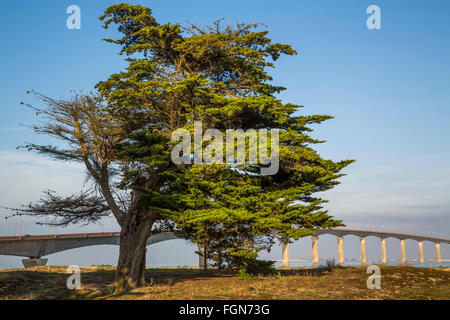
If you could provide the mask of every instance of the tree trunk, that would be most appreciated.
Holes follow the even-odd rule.
[[[221,270],[222,268],[222,252],[220,248],[218,251],[218,258],[217,260],[218,270]]]
[[[204,261],[203,270],[207,270],[208,265],[207,250],[207,246],[206,243],[203,249],[203,257]]]
[[[127,214],[123,221],[120,237],[120,251],[115,280],[115,292],[118,293],[128,291],[145,284],[146,250],[146,246],[147,240],[150,235],[153,224],[156,218],[156,214],[146,213]]]

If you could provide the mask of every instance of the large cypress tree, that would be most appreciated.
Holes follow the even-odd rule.
[[[209,249],[211,255],[223,256],[230,265],[241,265],[255,258],[258,250],[271,246],[274,235],[285,240],[313,234],[315,228],[338,226],[342,222],[332,219],[322,207],[324,200],[313,195],[337,186],[341,171],[351,160],[335,162],[321,158],[311,145],[321,142],[309,136],[310,127],[332,117],[321,115],[301,115],[301,106],[283,102],[275,96],[285,88],[273,84],[268,71],[282,54],[292,55],[296,53],[289,45],[274,43],[260,25],[240,24],[222,27],[219,21],[208,27],[157,22],[149,8],[119,3],[106,9],[102,18],[106,30],[114,23],[123,37],[106,40],[120,46],[120,53],[127,56],[128,66],[124,71],[112,75],[97,85],[98,96],[79,95],[69,100],[55,100],[39,95],[48,107],[34,109],[46,119],[33,128],[37,131],[63,140],[65,146],[44,146],[32,144],[26,147],[62,160],[79,161],[84,163],[95,188],[90,192],[64,197],[50,193],[39,202],[22,209],[22,213],[58,217],[59,224],[96,221],[106,214],[113,214],[121,227],[120,250],[116,276],[116,291],[122,291],[144,284],[146,240],[155,228],[175,227],[192,240]],[[260,175],[262,165],[253,162],[238,166],[226,164],[174,164],[169,156],[175,143],[170,141],[173,132],[181,127],[193,131],[194,121],[201,121],[203,132],[213,127],[225,134],[227,129],[256,129],[279,130],[279,169],[274,175]]]
[[[307,134],[312,131],[310,125],[332,118],[326,115],[304,115],[300,113],[302,106],[283,102],[275,96],[286,88],[274,85],[268,71],[282,54],[291,55],[297,54],[289,45],[271,42],[267,30],[256,24],[242,24],[221,26],[221,21],[217,21],[211,26],[204,27],[157,22],[149,8],[119,4],[108,8],[102,18],[107,29],[113,22],[124,37],[106,40],[121,46],[121,54],[127,55],[129,64],[126,70],[111,77],[97,86],[108,100],[111,114],[125,125],[134,124],[133,130],[147,130],[168,137],[178,128],[185,128],[192,132],[195,121],[201,121],[203,132],[212,128],[218,129],[225,135],[226,129],[278,129],[280,133],[279,170],[275,175],[260,175],[261,165],[247,162],[244,166],[202,164],[178,166],[175,171],[182,174],[171,180],[170,187],[178,188],[179,212],[170,217],[187,236],[206,248],[211,248],[209,254],[225,257],[229,264],[255,258],[258,250],[269,248],[275,235],[284,240],[314,234],[314,228],[340,226],[342,221],[333,220],[321,206],[326,201],[313,195],[337,186],[340,172],[351,160],[335,162],[323,158],[310,146],[320,142]],[[133,148],[141,143],[135,141]],[[137,160],[143,156],[135,154]]]

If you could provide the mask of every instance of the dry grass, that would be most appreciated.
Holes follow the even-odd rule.
[[[81,268],[82,289],[78,290],[68,290],[66,286],[67,274],[65,274],[66,267],[49,266],[24,269],[0,270],[0,299],[297,299],[305,300],[316,299],[450,299],[450,273],[445,269],[432,269],[403,266],[389,267],[381,267],[381,290],[369,290],[366,286],[367,275],[365,268],[357,267],[310,269],[280,269],[276,276],[256,277],[250,280],[239,280],[237,275],[229,272],[213,270],[205,272],[198,269],[167,268],[147,269],[148,286],[120,295],[111,294],[115,268],[110,266],[97,266]]]

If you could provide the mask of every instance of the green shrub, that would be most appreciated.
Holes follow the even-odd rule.
[[[275,271],[274,266],[273,268],[274,262],[272,261],[260,260],[254,259],[250,259],[246,261],[246,272],[252,275],[264,275],[273,274]]]
[[[239,269],[239,279],[242,280],[250,280],[252,279],[252,275],[248,274],[245,268],[241,268],[243,269]]]

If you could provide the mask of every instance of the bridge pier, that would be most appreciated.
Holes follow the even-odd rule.
[[[366,244],[365,237],[361,237],[360,239],[361,255],[361,264],[362,266],[366,266],[367,262],[366,253]]]
[[[382,264],[385,265],[387,264],[387,260],[386,247],[386,240],[385,238],[381,238],[381,246],[382,260]]]
[[[405,244],[405,240],[403,239],[400,240],[401,252],[401,264],[404,265],[407,263],[406,256]]]
[[[287,268],[290,266],[289,261],[289,243],[286,241],[282,241],[282,266]]]
[[[120,232],[112,232],[110,233],[94,233],[35,236],[28,235],[24,236],[0,236],[0,255],[9,255],[21,257],[36,257],[47,256],[56,252],[88,246],[99,245],[120,245]],[[360,237],[361,243],[361,265],[367,265],[365,236],[375,236],[381,239],[382,258],[383,264],[387,264],[386,253],[386,247],[385,238],[390,237],[403,239],[401,243],[402,263],[406,263],[405,239],[413,239],[418,241],[420,263],[424,264],[423,245],[423,241],[429,241],[435,243],[436,251],[437,263],[441,265],[441,260],[440,243],[450,244],[450,239],[424,236],[393,233],[363,230],[339,229],[318,229],[315,236],[311,236],[312,244],[312,258],[314,267],[319,267],[318,242],[318,236],[325,234],[331,234],[337,237],[339,254],[338,261],[340,265],[344,261],[343,243],[343,237],[346,235],[352,235]],[[147,245],[151,245],[159,242],[181,238],[173,232],[164,232],[151,235],[147,241]],[[22,260],[25,267],[31,267],[46,264],[48,259],[36,258],[31,258]],[[203,248],[199,247],[199,267],[207,267],[207,258],[204,257],[204,252]],[[289,253],[288,244],[283,247],[283,263],[286,267],[289,262]]]
[[[22,259],[22,262],[25,268],[29,268],[39,266],[45,266],[48,260],[47,258],[29,258],[27,259]]]
[[[436,254],[437,262],[440,266],[441,262],[440,246],[440,243],[437,243],[435,244],[436,248]]]
[[[419,260],[420,264],[424,264],[423,246],[423,242],[421,241],[418,242],[419,254]]]
[[[345,265],[344,264],[344,251],[343,242],[343,238],[342,236],[338,236],[337,238],[338,246],[338,264],[341,266]]]
[[[311,237],[312,243],[312,258],[314,267],[318,267],[319,265],[318,245],[318,238],[317,236],[313,236]]]

